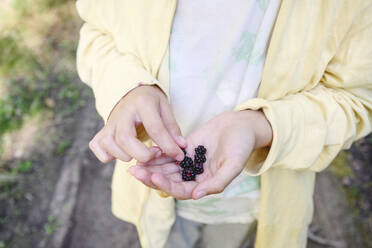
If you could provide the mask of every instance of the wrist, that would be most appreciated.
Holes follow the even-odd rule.
[[[264,147],[271,146],[273,135],[273,133],[271,125],[262,110],[245,110],[241,112],[245,112],[248,116],[249,114],[249,124],[253,131],[255,139],[255,144],[254,148],[256,149]]]
[[[147,84],[139,83],[138,87],[147,87],[152,89],[156,91],[157,92],[161,93],[161,95],[165,96],[167,99],[167,95],[163,90],[158,84]]]

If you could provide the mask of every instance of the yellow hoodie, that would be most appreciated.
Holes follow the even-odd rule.
[[[255,248],[301,248],[306,246],[307,228],[313,213],[313,193],[315,173],[327,167],[340,150],[349,148],[353,142],[371,132],[372,118],[372,2],[364,0],[282,0],[270,43],[257,98],[250,99],[235,107],[236,111],[262,108],[273,129],[272,147],[255,150],[247,163],[245,171],[251,175],[261,175],[261,196]],[[116,103],[140,82],[147,84],[156,84],[169,95],[168,47],[171,27],[176,7],[177,0],[78,0],[76,4],[79,15],[85,22],[81,29],[77,57],[77,68],[81,80],[92,87],[96,98],[96,106],[100,115],[106,120]],[[112,210],[116,216],[137,226],[141,245],[146,248],[159,248],[163,247],[175,218],[174,199],[145,186],[130,175],[126,170],[134,161],[127,163],[117,161],[112,184]],[[142,140],[152,145],[142,128],[138,132]]]

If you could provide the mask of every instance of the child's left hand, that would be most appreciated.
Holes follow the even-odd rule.
[[[272,132],[271,127],[264,114],[260,111],[247,110],[238,112],[225,112],[210,120],[188,135],[187,139],[187,156],[193,158],[195,153],[194,149],[199,145],[203,145],[207,150],[206,156],[207,160],[204,164],[204,173],[196,176],[196,181],[183,182],[180,171],[181,169],[176,163],[174,159],[164,156],[152,160],[145,164],[139,164],[129,169],[130,173],[147,186],[160,190],[180,200],[187,199],[198,199],[206,195],[219,193],[223,191],[231,181],[241,173],[252,151],[257,148],[270,145],[272,138]]]

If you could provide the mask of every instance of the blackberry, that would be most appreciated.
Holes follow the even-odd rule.
[[[206,149],[204,146],[200,145],[196,148],[195,149],[196,154],[201,155],[205,155],[207,150]]]
[[[206,161],[206,157],[205,155],[207,151],[207,150],[204,146],[200,145],[195,149],[194,162],[191,157],[186,156],[186,152],[184,148],[181,148],[185,155],[185,158],[179,164],[183,169],[181,173],[183,181],[194,181],[197,174],[201,174],[204,172],[203,163],[207,162]]]
[[[182,172],[182,179],[185,181],[194,181],[195,179],[196,174],[195,173],[193,169],[191,168],[185,168]]]
[[[180,149],[183,151],[183,152],[186,157],[186,150],[183,148]]]
[[[196,174],[202,174],[204,172],[203,165],[202,163],[195,163],[194,168],[195,175]]]
[[[191,158],[187,156],[185,156],[185,157],[179,164],[181,168],[188,168],[193,166],[193,162],[192,158]]]
[[[204,163],[206,162],[206,158],[205,155],[197,154],[194,156],[194,162],[197,163]]]

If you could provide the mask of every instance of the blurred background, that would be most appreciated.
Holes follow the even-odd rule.
[[[102,126],[103,122],[95,110],[93,92],[79,80],[76,70],[75,55],[82,21],[77,14],[74,0],[0,0],[0,248],[46,247],[133,248],[139,246],[136,230],[132,225],[121,221],[112,216],[110,202],[111,193],[110,188],[113,164],[102,165],[88,149],[88,142]],[[328,169],[318,175],[315,193],[315,216],[309,232],[309,247],[350,247],[367,248],[372,247],[372,135],[354,144],[351,149],[341,152]]]

